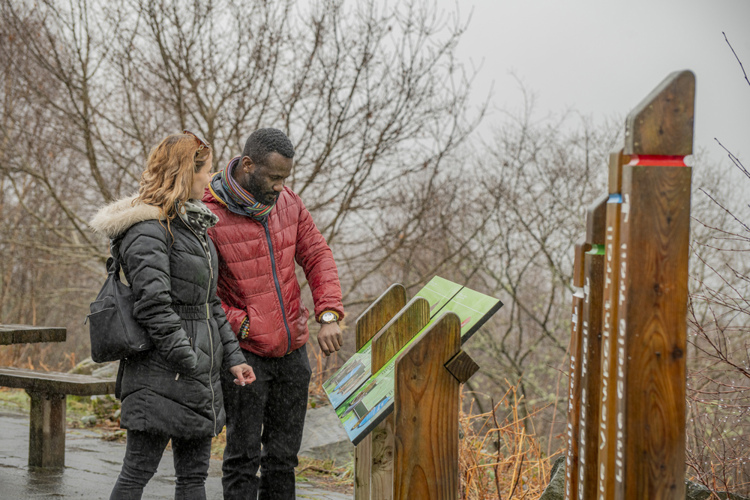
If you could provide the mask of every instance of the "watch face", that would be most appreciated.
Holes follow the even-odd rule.
[[[325,312],[321,317],[321,321],[324,323],[329,323],[335,321],[335,315],[331,312]]]

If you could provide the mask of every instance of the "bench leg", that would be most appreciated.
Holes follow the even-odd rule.
[[[66,395],[27,391],[31,399],[30,422],[29,461],[29,467],[64,467],[65,449],[66,414]]]

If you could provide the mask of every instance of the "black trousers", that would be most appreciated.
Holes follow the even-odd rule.
[[[109,500],[140,500],[145,486],[157,470],[165,448],[171,438],[165,435],[128,430],[127,435],[126,453],[121,471]],[[190,440],[172,438],[172,446],[176,476],[175,500],[206,500],[205,483],[208,473],[212,437]]]
[[[253,367],[257,380],[248,386],[240,387],[233,383],[231,373],[223,372],[222,385],[227,421],[227,444],[224,452],[222,485],[225,500],[295,500],[295,468],[298,464],[297,455],[301,442],[308,397],[308,388],[311,372],[305,346],[280,358],[265,358],[243,350],[248,364]],[[260,478],[256,475],[260,467]]]

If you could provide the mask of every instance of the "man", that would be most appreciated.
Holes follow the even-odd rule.
[[[295,499],[295,474],[306,410],[311,371],[305,347],[309,334],[307,325],[309,314],[300,297],[300,288],[295,273],[295,261],[302,267],[311,290],[315,306],[315,318],[321,325],[318,337],[320,348],[326,356],[340,349],[342,337],[338,322],[343,317],[342,294],[332,253],[298,195],[284,185],[293,167],[294,146],[283,132],[268,128],[253,132],[247,140],[242,155],[233,159],[224,170],[214,175],[202,201],[220,218],[218,224],[208,231],[219,253],[219,276],[218,293],[248,363],[255,370],[256,382],[237,391],[229,375],[222,380],[227,421],[227,445],[224,452],[223,481],[224,499]],[[260,466],[260,479],[256,474]]]

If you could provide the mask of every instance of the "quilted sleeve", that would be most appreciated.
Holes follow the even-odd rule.
[[[332,252],[300,198],[294,193],[299,206],[299,217],[295,258],[297,262],[303,269],[310,286],[315,306],[315,315],[316,319],[326,310],[335,311],[340,319],[344,317],[341,288],[335,263]]]

